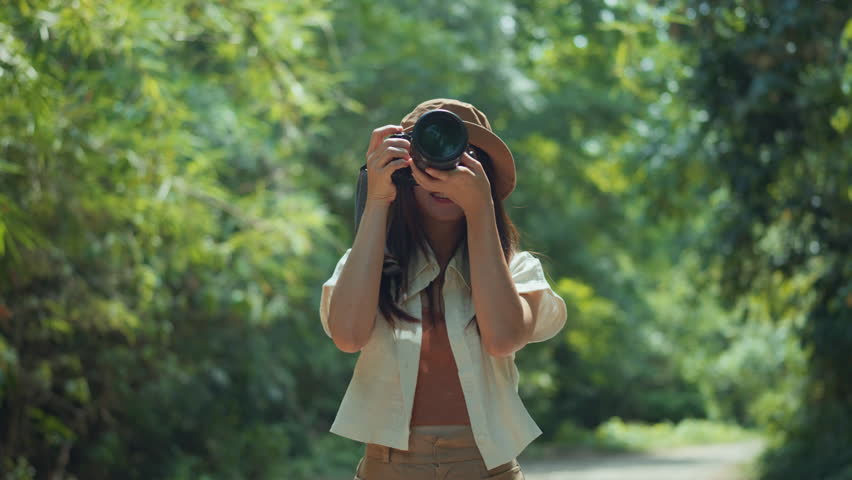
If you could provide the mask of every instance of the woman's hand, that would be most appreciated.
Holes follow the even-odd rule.
[[[453,170],[441,170],[433,168],[428,168],[424,171],[419,169],[412,161],[411,168],[412,174],[419,185],[429,191],[439,193],[445,196],[462,208],[466,216],[478,214],[484,208],[493,207],[493,200],[491,194],[491,186],[488,178],[481,163],[471,156],[467,151],[461,156],[459,165]]]
[[[378,202],[387,206],[395,200],[397,189],[390,176],[397,170],[409,166],[412,162],[409,151],[410,147],[410,142],[402,138],[386,138],[393,134],[403,132],[403,127],[396,125],[387,125],[376,129],[372,133],[369,147],[366,155],[367,175],[368,181],[367,202]]]

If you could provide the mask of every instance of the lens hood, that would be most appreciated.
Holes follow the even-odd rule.
[[[425,166],[445,170],[457,167],[458,159],[468,147],[468,133],[467,128],[459,116],[449,110],[437,109],[426,112],[418,119],[410,133],[412,149],[415,153],[415,161],[420,160]]]

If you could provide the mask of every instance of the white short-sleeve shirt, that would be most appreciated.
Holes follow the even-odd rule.
[[[525,408],[518,394],[519,378],[513,355],[495,358],[486,352],[473,324],[465,328],[475,312],[471,296],[469,270],[461,254],[457,253],[448,263],[443,288],[445,315],[448,337],[457,367],[474,436],[486,466],[490,469],[514,459],[534,439],[542,433]],[[408,451],[409,431],[420,354],[421,324],[395,319],[396,328],[392,329],[381,312],[377,312],[374,329],[369,340],[361,350],[350,382],[330,431],[338,435],[362,442],[379,444]],[[536,316],[536,327],[529,342],[540,342],[555,336],[566,323],[566,307],[562,298],[555,293],[546,280],[540,261],[527,251],[513,254],[509,268],[518,293],[544,291]],[[427,255],[418,252],[408,270],[409,287],[399,302],[400,307],[415,318],[421,318],[421,291],[438,276],[440,269],[433,252],[427,248]],[[321,326],[329,337],[328,316],[330,302],[337,280],[350,253],[349,248],[340,259],[332,275],[323,285],[320,309]]]

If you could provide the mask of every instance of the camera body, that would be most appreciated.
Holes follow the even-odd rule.
[[[390,138],[404,138],[411,143],[410,154],[415,165],[422,170],[433,168],[441,170],[451,170],[457,167],[460,157],[468,147],[468,133],[463,121],[454,113],[448,110],[436,109],[425,113],[419,118],[410,132],[391,135]],[[416,184],[409,168],[397,170],[392,176],[394,183],[398,185],[403,183]]]

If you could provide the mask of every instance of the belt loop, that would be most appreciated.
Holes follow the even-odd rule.
[[[390,453],[391,447],[389,447],[384,445],[368,443],[366,445],[365,457],[373,458],[379,460],[383,463],[389,463],[390,459]]]

